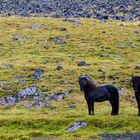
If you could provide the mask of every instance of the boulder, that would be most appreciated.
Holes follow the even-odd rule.
[[[26,99],[28,97],[35,95],[35,94],[37,91],[38,87],[32,86],[30,86],[18,92],[19,101],[21,99]]]
[[[78,66],[90,66],[90,64],[85,63],[87,62],[82,61],[78,63]]]
[[[73,132],[79,129],[86,127],[88,124],[86,121],[76,121],[78,122],[74,122],[71,126],[66,129],[66,132],[69,133]]]
[[[40,69],[36,69],[33,74],[33,75],[36,81],[37,80],[38,80],[42,78],[42,76],[41,76],[44,72],[44,70]]]

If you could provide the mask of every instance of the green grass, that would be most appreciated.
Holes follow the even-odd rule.
[[[105,133],[131,133],[140,131],[140,124],[139,126],[140,118],[136,117],[137,111],[137,107],[135,99],[131,98],[135,95],[130,85],[131,74],[138,75],[140,74],[140,70],[133,70],[136,65],[140,66],[140,43],[135,40],[140,39],[140,33],[134,33],[134,31],[140,29],[139,23],[134,22],[130,23],[123,23],[125,27],[120,27],[121,22],[117,21],[110,21],[103,23],[97,20],[89,19],[75,19],[80,21],[83,25],[75,25],[69,22],[65,22],[61,19],[45,18],[0,18],[0,81],[3,81],[8,84],[6,87],[0,88],[0,96],[15,95],[20,90],[31,85],[35,85],[39,86],[39,91],[50,94],[54,91],[58,92],[73,89],[73,93],[64,100],[51,102],[51,105],[55,106],[56,110],[50,110],[46,107],[42,109],[24,109],[24,102],[19,103],[15,106],[9,107],[1,107],[0,112],[0,139],[20,139],[25,140],[31,139],[31,137],[38,137],[54,139],[82,140],[87,139],[99,139],[98,134]],[[120,116],[110,116],[111,108],[109,102],[95,103],[95,116],[87,116],[87,108],[85,100],[82,94],[80,94],[79,86],[76,79],[82,74],[87,74],[93,78],[98,85],[104,85],[112,82],[111,76],[115,77],[115,82],[114,86],[119,87],[121,86],[125,88],[125,94],[120,96]],[[36,68],[41,68],[46,72],[42,75],[48,79],[43,78],[39,81],[35,81],[31,78],[27,78],[27,83],[22,84],[14,77],[21,76],[21,80],[31,75]],[[85,120],[88,122],[88,126],[73,133],[67,134],[64,130],[74,122],[79,120]],[[66,43],[62,45],[58,44],[53,41],[53,37],[61,37]],[[81,60],[91,64],[89,67],[78,67],[77,65]],[[104,75],[97,70],[102,68],[106,71],[104,81],[100,77]],[[19,40],[12,40],[15,34],[22,36]],[[57,72],[56,68],[59,64],[63,66],[63,70]],[[75,110],[68,109],[68,106],[73,104],[77,106]],[[8,64],[12,64],[14,68],[8,69],[3,67]],[[40,29],[31,29],[31,25],[39,25]],[[110,57],[99,57],[103,53],[107,53]],[[59,31],[63,28],[67,28],[67,31]],[[115,58],[114,55],[120,55],[120,58]],[[48,60],[49,64],[45,64],[46,60]],[[120,48],[119,46],[123,46],[125,48]],[[64,83],[61,81],[63,80],[67,81]],[[136,49],[131,47],[136,46]]]

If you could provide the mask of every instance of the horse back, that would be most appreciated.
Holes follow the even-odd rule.
[[[110,96],[118,96],[119,92],[118,94],[118,89],[115,87],[111,85],[106,85],[103,87],[107,88],[108,92],[109,90]]]
[[[118,92],[116,88],[110,85],[105,85],[107,86],[102,86],[96,87],[96,89],[93,93],[92,91],[91,97],[93,97],[96,102],[100,102],[104,101],[109,100],[112,98],[114,98],[118,97]]]

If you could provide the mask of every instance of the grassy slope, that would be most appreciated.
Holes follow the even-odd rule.
[[[0,80],[9,84],[9,86],[0,89],[0,96],[15,94],[21,89],[31,85],[38,85],[40,91],[48,94],[54,91],[65,91],[69,89],[73,89],[73,93],[67,98],[62,101],[50,103],[57,108],[52,111],[46,108],[38,110],[34,110],[23,109],[21,102],[14,107],[1,107],[0,112],[0,139],[29,139],[29,137],[35,137],[39,136],[52,138],[67,139],[92,139],[97,138],[97,135],[101,133],[121,133],[138,132],[140,131],[140,127],[139,123],[140,119],[136,116],[137,112],[136,104],[134,99],[132,99],[133,93],[129,83],[131,74],[138,75],[140,74],[139,70],[134,70],[135,65],[140,65],[140,44],[136,40],[140,38],[140,33],[134,33],[135,30],[139,30],[140,28],[137,23],[124,23],[125,27],[120,27],[121,22],[109,21],[106,23],[101,23],[98,21],[91,19],[79,19],[83,25],[74,25],[71,23],[62,21],[62,19],[42,18],[0,18],[0,25]],[[83,97],[80,93],[77,81],[78,76],[85,73],[93,77],[98,85],[109,83],[113,81],[110,77],[115,77],[115,87],[124,86],[126,94],[120,96],[120,115],[116,117],[110,116],[111,109],[108,102],[100,103],[95,103],[95,116],[87,116],[87,110],[86,103]],[[36,68],[40,68],[46,71],[43,75],[48,78],[37,81],[30,79],[24,84],[20,84],[16,78],[14,77],[19,76],[25,77],[31,75]],[[66,134],[65,130],[70,124],[77,120],[87,120],[89,124],[88,127],[79,130],[71,134]],[[57,37],[57,36],[61,37],[66,42],[63,46],[53,42],[52,38]],[[88,67],[78,67],[77,63],[83,60],[92,65]],[[103,74],[97,70],[103,68],[106,72],[106,77],[104,81],[100,78]],[[23,36],[20,40],[15,41],[11,38],[16,34]],[[5,69],[3,66],[7,64],[13,64],[14,68],[12,69]],[[68,109],[68,106],[73,104],[77,105],[77,109],[73,110]],[[55,67],[61,65],[65,68],[61,71],[57,71]],[[31,29],[31,25],[39,25],[42,27],[38,29]],[[103,53],[107,53],[110,57],[99,57]],[[125,49],[119,48],[117,47],[124,43]],[[63,27],[67,28],[67,31],[60,31]],[[114,55],[120,55],[122,58],[115,58]],[[66,80],[66,84],[62,84],[62,80]],[[47,59],[49,64],[43,64]],[[136,48],[132,48],[132,46],[137,46]]]

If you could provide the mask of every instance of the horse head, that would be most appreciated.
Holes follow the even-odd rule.
[[[81,92],[84,92],[84,87],[89,86],[87,87],[92,86],[96,86],[93,84],[93,80],[87,75],[84,75],[80,76],[78,80],[80,87]]]

